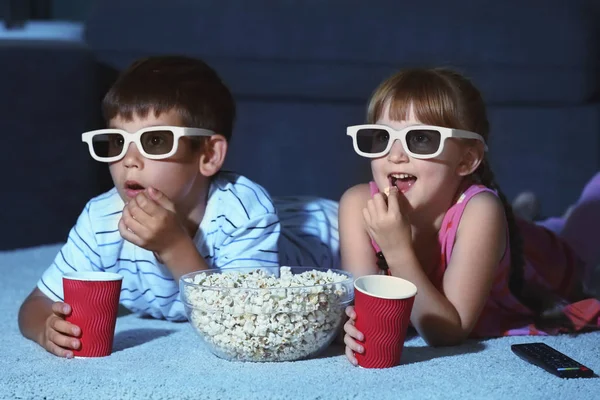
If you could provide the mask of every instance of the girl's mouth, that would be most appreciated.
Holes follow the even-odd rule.
[[[394,173],[389,175],[389,178],[391,186],[395,186],[400,192],[405,193],[413,186],[417,179],[415,176],[409,174],[403,173]]]

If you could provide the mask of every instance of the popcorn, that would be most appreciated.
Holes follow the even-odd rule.
[[[183,299],[188,309],[189,320],[216,354],[223,358],[245,361],[289,361],[308,357],[329,344],[341,324],[345,306],[352,300],[351,280],[345,275],[331,271],[307,270],[303,273],[293,274],[290,267],[280,267],[280,278],[268,274],[264,269],[257,269],[250,272],[228,271],[210,274],[200,273],[184,279]]]

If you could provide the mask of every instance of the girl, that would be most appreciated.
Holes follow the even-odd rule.
[[[351,187],[340,200],[339,220],[342,266],[356,276],[385,273],[412,281],[419,288],[411,316],[411,324],[429,345],[457,345],[467,338],[531,334],[549,334],[595,328],[600,324],[600,301],[585,294],[583,283],[592,266],[600,260],[600,252],[593,236],[570,235],[571,243],[543,227],[516,218],[495,180],[486,156],[489,126],[484,103],[479,92],[468,79],[455,72],[444,69],[413,69],[399,72],[381,84],[371,98],[368,109],[368,125],[348,127],[356,153],[371,159],[373,182]],[[344,341],[348,359],[356,365],[354,353],[364,351],[359,342],[364,336],[354,327],[355,313],[353,307],[348,307]],[[599,198],[599,174],[591,181],[589,198]],[[599,226],[600,212],[582,210],[596,220],[587,222]]]

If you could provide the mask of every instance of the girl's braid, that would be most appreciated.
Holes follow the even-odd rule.
[[[512,208],[504,194],[497,183],[493,172],[489,164],[487,157],[484,158],[477,170],[475,175],[479,178],[479,183],[495,191],[503,204],[508,226],[509,240],[509,244],[511,255],[511,265],[509,283],[509,288],[514,295],[522,301],[524,274],[524,269],[523,246],[522,240],[515,218]],[[537,312],[537,306],[532,308]],[[527,301],[529,304],[531,301]]]
[[[522,238],[511,206],[495,179],[493,172],[485,156],[475,175],[479,178],[479,183],[497,192],[498,196],[503,204],[508,225],[509,243],[511,254],[511,262],[509,282],[509,288],[512,294],[536,314],[535,325],[541,329],[545,328],[560,327],[570,331],[574,331],[573,323],[566,316],[562,310],[562,302],[543,288],[528,284],[526,289],[524,285],[524,262]]]

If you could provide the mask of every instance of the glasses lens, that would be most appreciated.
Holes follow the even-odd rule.
[[[390,135],[385,129],[371,128],[365,128],[363,129],[359,129],[356,135],[359,150],[365,153],[370,153],[374,154],[382,152],[387,148],[390,139]]]
[[[166,130],[157,130],[155,131],[150,131],[146,132],[141,135],[141,143],[143,148],[146,153],[153,155],[161,155],[169,153],[172,150],[174,142],[174,136],[173,132]]]
[[[123,150],[124,142],[124,138],[122,134],[114,133],[116,134],[98,134],[93,136],[92,141],[93,149],[96,156],[103,158],[107,158],[117,156],[121,154]]]
[[[426,155],[434,154],[439,149],[441,140],[441,135],[439,131],[433,130],[425,130],[415,129],[408,132],[406,136],[406,141],[408,150],[415,154]]]

